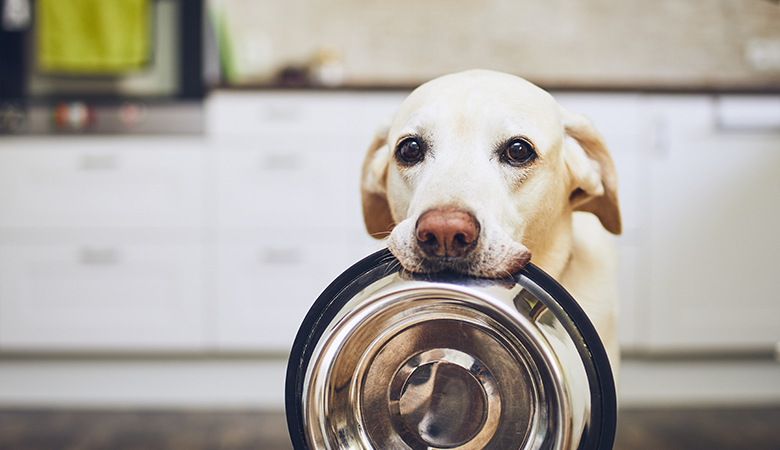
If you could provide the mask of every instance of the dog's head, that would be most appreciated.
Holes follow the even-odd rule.
[[[467,71],[438,78],[419,87],[401,105],[391,123],[380,128],[365,158],[362,176],[362,198],[365,223],[369,233],[378,238],[389,236],[388,247],[406,269],[413,272],[433,272],[448,270],[484,277],[501,277],[520,269],[529,261],[532,251],[535,259],[560,250],[560,236],[571,235],[571,213],[576,210],[593,212],[608,231],[619,235],[621,229],[615,169],[602,139],[587,119],[565,110],[545,91],[518,77],[490,71]]]

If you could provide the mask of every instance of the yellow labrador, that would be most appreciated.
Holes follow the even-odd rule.
[[[497,72],[475,70],[444,76],[420,86],[403,102],[390,124],[380,129],[364,160],[361,186],[364,218],[369,233],[378,238],[388,237],[387,245],[406,270],[414,272],[455,271],[469,275],[497,278],[513,273],[531,260],[557,280],[574,296],[592,320],[607,348],[614,370],[619,365],[616,329],[616,253],[609,233],[621,233],[615,167],[600,135],[586,118],[563,109],[548,93],[521,78]]]

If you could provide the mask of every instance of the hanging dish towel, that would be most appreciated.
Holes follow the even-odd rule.
[[[144,68],[150,58],[151,25],[149,0],[37,0],[35,12],[37,34],[39,67],[42,72],[87,75],[119,74]]]

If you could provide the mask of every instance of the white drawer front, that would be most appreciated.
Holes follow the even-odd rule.
[[[102,245],[60,245],[38,246],[0,245],[0,348],[7,350],[65,350],[86,351],[198,349],[203,345],[203,250],[197,246],[112,246]]]
[[[342,138],[331,136],[325,137],[306,136],[293,139],[278,136],[252,140],[237,138],[219,140],[219,176],[218,208],[219,225],[227,227],[299,226],[360,226],[362,222],[360,199],[360,166],[362,162],[363,140],[348,135]],[[354,147],[357,140],[360,149]]]
[[[197,226],[203,222],[203,145],[201,140],[180,138],[174,139],[89,138],[57,139],[16,139],[3,141],[0,150],[0,226],[13,227],[36,227]]]
[[[392,115],[405,97],[406,93],[361,93],[269,92],[257,93],[224,91],[212,94],[206,103],[208,133],[216,135],[227,134],[298,133],[304,132],[325,133],[347,133],[367,131],[372,132],[383,120]]]
[[[218,338],[220,347],[224,349],[248,349],[284,352],[289,351],[297,331],[306,313],[321,292],[342,272],[375,249],[374,243],[339,230],[320,230],[322,239],[316,239],[313,230],[302,229],[298,230],[283,229],[279,230],[269,230],[267,235],[254,241],[226,243],[219,248],[218,292],[219,304],[219,315]]]

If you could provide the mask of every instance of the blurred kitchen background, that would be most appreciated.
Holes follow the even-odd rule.
[[[300,322],[319,292],[349,265],[382,246],[363,230],[359,199],[359,169],[375,129],[416,85],[441,74],[473,68],[495,69],[520,75],[551,91],[567,109],[589,115],[605,138],[618,168],[625,233],[617,239],[621,249],[621,339],[624,357],[619,399],[627,425],[618,435],[619,448],[652,448],[628,445],[628,433],[667,449],[696,435],[686,417],[700,417],[714,430],[705,433],[728,448],[780,448],[776,427],[780,408],[780,103],[780,6],[776,0],[427,0],[115,0],[0,0],[0,437],[0,448],[72,448],[29,444],[24,427],[49,425],[89,434],[96,425],[131,423],[129,434],[189,420],[189,432],[232,429],[233,443],[264,430],[275,432],[277,441],[257,448],[285,448],[284,379],[286,357]],[[251,448],[186,439],[151,448]],[[662,444],[642,423],[688,427]],[[766,420],[741,436],[735,422],[751,413]],[[129,448],[104,442],[92,448]],[[249,434],[230,428],[245,423]]]

